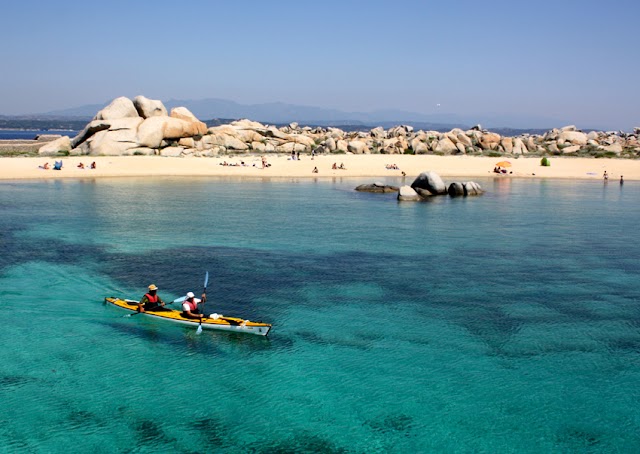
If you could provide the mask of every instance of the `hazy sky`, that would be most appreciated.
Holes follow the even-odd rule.
[[[426,113],[452,113],[464,115],[501,114],[559,119],[585,128],[628,129],[640,125],[640,0],[470,1],[302,1],[119,1],[21,1],[3,3],[1,26],[0,114],[11,115],[35,113],[109,101],[116,97],[142,95],[158,100],[222,98],[246,104],[276,101],[352,111],[368,111],[391,108]]]

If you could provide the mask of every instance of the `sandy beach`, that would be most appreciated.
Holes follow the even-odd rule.
[[[71,157],[63,158],[63,169],[58,171],[39,168],[46,162],[53,168],[54,158],[0,158],[0,180],[56,179],[79,178],[162,176],[198,176],[298,178],[365,177],[377,178],[393,176],[401,176],[403,171],[409,179],[425,171],[436,171],[442,178],[459,177],[470,179],[475,177],[526,178],[602,179],[606,170],[610,180],[619,180],[622,174],[625,180],[640,180],[640,160],[580,158],[550,157],[551,165],[547,167],[540,166],[541,157],[498,158],[463,156],[410,155],[359,155],[337,154],[316,156],[302,155],[300,160],[291,160],[289,155],[265,155],[269,166],[263,169],[260,155],[246,155],[214,157],[188,157],[131,156]],[[497,162],[508,160],[512,164],[507,175],[497,175],[492,171]],[[333,163],[344,165],[345,169],[332,169]],[[386,166],[395,164],[399,169],[387,169]],[[97,167],[90,170],[89,165],[95,161]],[[77,167],[81,162],[86,166],[83,170]],[[318,169],[318,173],[313,173],[314,168]]]

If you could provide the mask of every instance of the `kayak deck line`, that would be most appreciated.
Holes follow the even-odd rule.
[[[255,322],[235,317],[230,317],[214,314],[214,318],[208,317],[202,319],[201,326],[199,319],[191,319],[183,316],[181,312],[173,309],[167,309],[159,311],[146,311],[139,314],[194,327],[200,326],[204,329],[211,329],[235,332],[239,332],[263,336],[267,336],[271,329],[272,325],[267,323],[259,322]],[[112,297],[105,297],[104,302],[131,312],[138,313],[138,301]]]

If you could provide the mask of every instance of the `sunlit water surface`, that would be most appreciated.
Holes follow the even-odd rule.
[[[552,452],[635,452],[640,445],[640,377],[639,186],[596,182],[513,180],[478,179],[488,193],[474,198],[439,197],[424,203],[397,203],[395,196],[354,192],[361,180],[116,179],[0,183],[0,452],[8,452]],[[158,284],[162,298],[169,301],[189,291],[202,292],[205,270],[210,273],[205,310],[273,323],[269,338],[194,330],[140,317],[125,317],[118,309],[102,305],[105,296],[141,297],[148,283]]]

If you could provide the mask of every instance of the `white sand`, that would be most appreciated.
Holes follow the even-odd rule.
[[[622,174],[625,180],[640,180],[640,160],[550,157],[551,166],[543,168],[540,164],[541,157],[498,158],[462,156],[406,155],[331,155],[317,156],[312,160],[309,155],[301,156],[301,161],[291,161],[288,156],[265,155],[270,167],[262,168],[260,155],[246,155],[237,157],[201,158],[196,157],[182,158],[139,156],[119,157],[63,157],[63,169],[59,171],[39,169],[47,161],[52,168],[54,158],[0,158],[0,180],[117,177],[140,176],[227,176],[250,177],[308,177],[312,178],[335,177],[371,177],[400,176],[403,170],[409,179],[424,171],[434,171],[443,177],[464,177],[468,179],[479,177],[511,178],[515,177],[542,178],[602,179],[604,171],[608,172],[610,180],[619,180]],[[506,159],[513,164],[508,170],[512,172],[506,176],[496,175],[493,171],[495,164]],[[223,161],[240,164],[243,160],[247,166],[220,166]],[[332,170],[332,163],[343,164],[347,170]],[[389,164],[396,164],[400,170],[389,170],[384,167]],[[97,169],[88,169],[92,161],[96,162]],[[85,163],[85,169],[76,168],[79,162]],[[315,166],[319,173],[311,173]]]

